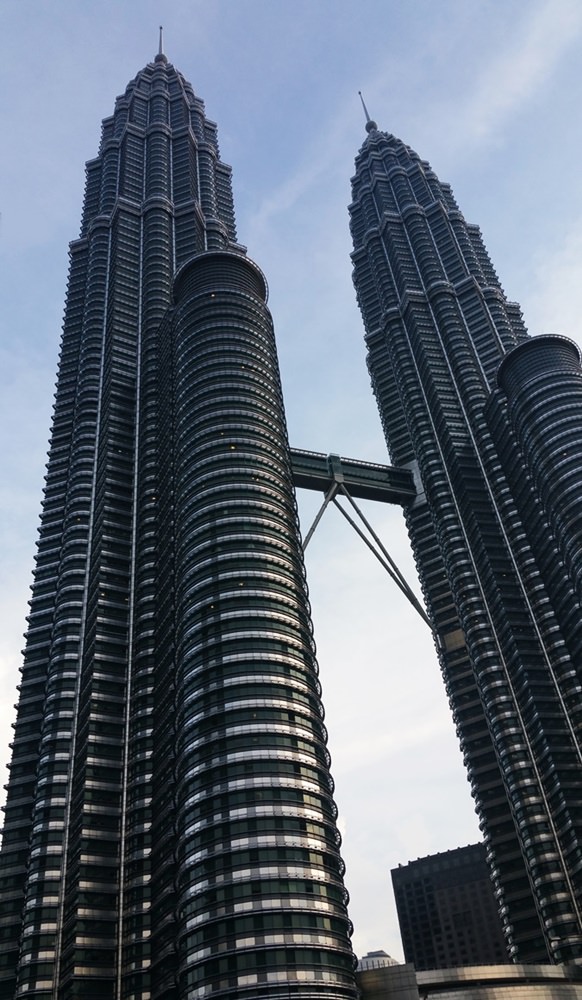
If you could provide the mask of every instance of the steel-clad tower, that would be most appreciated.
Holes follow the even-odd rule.
[[[300,541],[275,344],[264,277],[236,242],[230,172],[219,158],[215,125],[205,117],[203,104],[161,51],[132,81],[103,125],[100,154],[88,163],[81,236],[73,244],[49,461],[0,856],[0,992],[3,998],[130,1000],[204,998],[356,998],[346,893]]]
[[[365,324],[369,369],[393,463],[414,470],[418,496],[405,515],[488,854],[510,954],[518,961],[563,961],[582,957],[582,616],[581,611],[582,371],[577,347],[560,337],[528,338],[518,307],[506,299],[477,228],[465,222],[449,188],[413,150],[368,119],[367,137],[357,157],[350,210],[355,284]]]

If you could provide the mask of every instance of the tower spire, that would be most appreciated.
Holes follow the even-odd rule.
[[[377,125],[375,121],[371,119],[367,108],[361,91],[358,91],[366,118],[366,131],[370,132],[377,129]]]
[[[164,52],[163,41],[163,26],[159,25],[159,43],[158,52],[155,58],[156,63],[161,61],[168,62]]]

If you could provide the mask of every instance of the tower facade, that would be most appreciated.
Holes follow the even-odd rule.
[[[206,118],[203,103],[160,51],[117,100],[113,116],[104,121],[99,155],[88,163],[81,236],[73,244],[50,451],[0,857],[0,994],[7,998],[132,1000],[265,997],[354,998],[356,994],[340,845],[302,556],[276,351],[264,277],[236,241],[230,171],[220,160],[215,125]]]
[[[578,348],[559,337],[529,339],[517,306],[506,299],[477,228],[466,223],[448,186],[406,145],[368,120],[366,141],[358,154],[350,207],[355,285],[365,324],[369,368],[392,461],[415,472],[418,496],[405,516],[486,847],[510,956],[519,961],[564,961],[582,956],[582,749],[580,744],[582,636],[579,542],[582,448],[579,402],[582,373]],[[558,441],[564,454],[556,462]]]

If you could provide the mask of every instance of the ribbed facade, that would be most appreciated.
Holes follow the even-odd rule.
[[[568,621],[565,630],[570,642],[581,636],[575,627],[582,599],[582,456],[582,371],[580,350],[576,344],[563,337],[546,335],[533,338],[505,358],[498,372],[497,380],[507,408],[507,420],[511,427],[531,489],[531,494],[550,525],[554,551],[548,558],[548,584],[563,615],[562,599],[572,605],[572,621]],[[582,664],[582,647],[579,642],[570,649],[575,663]],[[536,554],[547,539],[541,531],[536,538]],[[524,508],[523,517],[529,521],[532,515]],[[503,456],[503,444],[499,441],[498,449]],[[560,561],[567,569],[567,582]]]
[[[220,162],[214,125],[182,76],[160,55],[131,82],[104,125],[99,156],[88,164],[81,238],[71,245],[71,266],[49,460],[0,858],[0,994],[5,998],[132,1000],[263,997],[352,998],[356,995],[340,846],[299,534],[275,345],[263,276],[236,242],[229,167]]]
[[[356,160],[351,217],[355,285],[366,328],[369,369],[393,463],[414,469],[419,495],[405,515],[426,603],[437,639],[439,657],[483,833],[510,955],[521,961],[562,961],[582,955],[582,753],[578,715],[582,708],[579,676],[582,617],[571,568],[572,516],[558,514],[557,495],[566,503],[563,486],[567,478],[572,498],[582,482],[582,436],[577,432],[569,438],[566,417],[562,432],[576,453],[559,484],[553,471],[551,428],[556,389],[547,375],[534,403],[529,388],[520,395],[520,372],[533,350],[516,305],[506,300],[477,228],[466,223],[449,189],[410,148],[369,121],[367,138]],[[572,386],[581,384],[571,346],[563,349]],[[531,477],[536,475],[549,503],[546,511],[539,505]],[[515,399],[508,403],[495,378],[501,362],[508,355],[499,381]],[[533,469],[541,457],[535,435],[546,442],[543,468]],[[529,428],[528,406],[538,423]],[[531,470],[519,447],[531,458]]]

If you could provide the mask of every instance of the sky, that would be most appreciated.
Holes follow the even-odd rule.
[[[582,6],[578,0],[369,0],[153,0],[0,0],[3,39],[0,72],[0,458],[0,759],[7,760],[45,463],[67,272],[67,245],[79,232],[85,161],[97,153],[101,119],[113,112],[114,98],[157,51],[158,25],[163,23],[166,54],[204,99],[207,115],[218,123],[222,159],[233,166],[238,237],[269,279],[291,446],[379,462],[389,462],[366,369],[363,330],[352,287],[347,209],[354,158],[365,137],[360,89],[378,126],[406,140],[449,183],[467,220],[479,224],[507,296],[520,302],[531,334],[560,333],[582,342],[582,209],[580,108],[582,104]],[[354,932],[355,952],[384,949],[399,960],[402,954],[389,872],[400,863],[476,841],[480,835],[429,631],[339,513],[329,508],[308,547],[306,561]],[[368,518],[413,587],[418,587],[400,509],[362,501]],[[304,534],[322,501],[319,495],[297,492]]]

